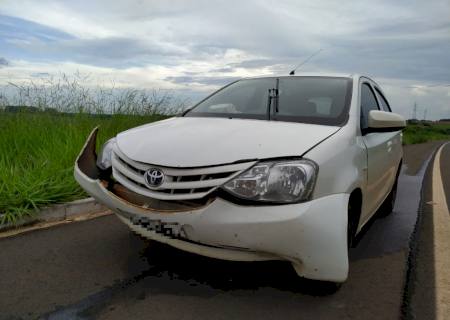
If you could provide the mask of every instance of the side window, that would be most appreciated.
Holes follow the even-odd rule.
[[[387,112],[391,112],[391,108],[390,108],[389,104],[381,92],[376,88],[375,89],[375,90],[378,100],[381,104],[381,106],[382,110]]]
[[[367,83],[363,83],[361,89],[361,129],[365,129],[368,128],[368,116],[370,111],[373,110],[379,110],[379,107],[377,101],[373,92],[371,88]]]

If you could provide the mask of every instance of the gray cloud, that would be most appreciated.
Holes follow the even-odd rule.
[[[324,48],[324,52],[308,64],[308,69],[324,69],[337,71],[369,73],[378,76],[441,81],[450,78],[445,69],[450,67],[446,52],[450,52],[450,34],[449,3],[443,0],[426,3],[419,1],[400,1],[393,3],[387,0],[376,2],[360,1],[356,4],[337,3],[333,1],[324,1],[314,4],[304,1],[281,1],[274,5],[269,1],[252,0],[238,3],[233,1],[200,1],[193,5],[186,1],[153,1],[149,2],[135,1],[67,1],[60,2],[67,12],[111,30],[119,35],[96,38],[62,40],[57,43],[29,42],[19,45],[37,55],[92,64],[116,66],[155,64],[172,65],[188,60],[197,61],[217,59],[218,64],[229,49],[239,49],[251,55],[262,57],[216,68],[226,73],[233,68],[255,69],[261,67],[273,67],[278,70],[277,65],[286,64],[286,70],[320,48]],[[41,6],[51,5],[53,1],[42,1]]]
[[[54,43],[49,43],[35,39],[24,43],[19,43],[18,46],[36,58],[41,58],[47,60],[68,60],[88,64],[104,66],[112,66],[120,68],[139,65],[144,65],[148,63],[162,63],[170,57],[178,56],[179,57],[185,52],[172,46],[138,39],[109,37],[100,39],[79,39],[65,40]]]
[[[0,68],[3,67],[4,67],[9,65],[9,61],[6,59],[2,57],[0,57]]]
[[[409,94],[409,99],[402,108],[406,110],[413,99],[421,100],[423,104],[434,105],[441,109],[448,105],[449,96],[446,90],[415,92],[398,86],[412,85],[428,83],[450,83],[450,40],[450,3],[446,0],[422,1],[418,0],[338,2],[331,0],[315,2],[296,0],[271,1],[267,0],[230,1],[214,1],[200,0],[195,2],[176,0],[168,2],[163,0],[141,1],[115,1],[101,0],[59,1],[56,7],[54,0],[30,1],[19,5],[12,1],[2,5],[2,13],[27,19],[71,35],[58,40],[44,41],[45,37],[27,37],[26,30],[21,33],[27,41],[16,41],[14,54],[24,60],[71,61],[87,65],[111,67],[115,69],[134,67],[158,66],[173,71],[174,75],[154,75],[157,79],[171,84],[184,85],[191,83],[218,86],[233,80],[237,75],[258,74],[259,70],[285,74],[319,48],[324,50],[299,70],[308,72],[321,71],[368,74],[376,79],[394,79],[395,85],[387,87],[398,104],[403,104],[401,97]],[[49,19],[39,18],[44,11],[51,13]],[[4,44],[0,38],[0,51]],[[9,61],[14,58],[4,55]],[[230,58],[230,54],[234,49],[234,56]],[[57,7],[60,11],[50,9]]]
[[[51,77],[51,74],[46,72],[38,72],[30,74],[31,77],[36,78],[42,79],[44,78]]]
[[[209,77],[201,76],[169,76],[171,77],[166,77],[165,80],[168,81],[175,83],[186,84],[193,83],[207,85],[222,86],[228,83],[235,81],[239,79],[239,77],[225,77],[207,76]]]

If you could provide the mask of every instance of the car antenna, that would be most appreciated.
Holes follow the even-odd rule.
[[[315,52],[307,58],[302,62],[295,68],[288,74],[290,75],[295,75],[295,71],[305,64],[316,55],[320,53],[323,49],[322,48],[320,49],[319,50]]]

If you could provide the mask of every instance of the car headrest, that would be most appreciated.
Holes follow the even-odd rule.
[[[303,110],[302,114],[303,113],[308,116],[312,116],[316,115],[317,111],[316,103],[310,102],[309,101],[304,104]]]

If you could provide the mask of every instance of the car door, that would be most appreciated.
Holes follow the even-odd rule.
[[[389,185],[392,186],[397,176],[398,167],[403,156],[402,141],[402,134],[400,130],[394,132],[390,132],[389,141],[388,143],[389,145],[387,156],[389,157],[391,166],[390,171],[391,172],[390,183]],[[374,88],[375,94],[380,106],[381,110],[387,112],[392,112],[391,108],[387,100],[379,87],[375,83]],[[388,191],[392,190],[390,187]]]
[[[396,175],[395,150],[394,145],[398,132],[372,132],[368,131],[368,115],[371,110],[380,110],[379,104],[375,93],[374,88],[369,80],[362,79],[360,86],[360,124],[362,139],[366,147],[367,153],[366,185],[363,200],[362,220],[364,224],[374,213],[385,199],[391,188]]]

